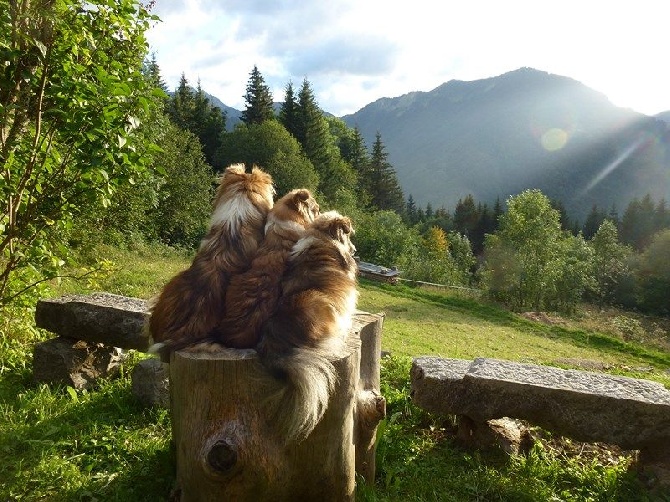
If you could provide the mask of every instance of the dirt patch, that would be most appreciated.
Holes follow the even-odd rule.
[[[519,314],[524,318],[532,321],[550,325],[562,325],[566,323],[561,317],[554,315],[550,315],[545,312],[526,312]]]

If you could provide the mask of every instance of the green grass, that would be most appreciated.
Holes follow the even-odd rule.
[[[449,418],[431,416],[413,405],[408,395],[410,358],[393,356],[382,360],[382,392],[387,400],[387,417],[378,429],[377,478],[374,488],[359,486],[359,501],[453,501],[457,502],[484,501],[635,501],[670,500],[670,495],[645,490],[632,470],[630,456],[579,455],[552,446],[550,442],[537,442],[528,455],[507,456],[503,453],[469,451],[461,449],[453,440],[454,426]]]
[[[50,500],[59,501],[82,500],[160,500],[165,498],[173,481],[174,465],[169,447],[169,418],[166,411],[143,410],[131,396],[129,378],[122,378],[107,382],[91,392],[77,392],[70,388],[25,383],[16,396],[8,400],[4,395],[0,405],[2,421],[0,428],[0,442],[3,458],[0,462],[0,499],[5,500]]]
[[[460,296],[453,296],[400,286],[390,286],[364,281],[359,306],[363,311],[385,312],[382,346],[393,354],[405,356],[430,355],[453,358],[473,359],[477,357],[485,357],[554,365],[566,359],[584,360],[601,362],[614,373],[657,380],[670,388],[670,375],[666,371],[670,366],[670,352],[632,342],[627,342],[602,333],[534,322],[498,307]]]
[[[430,415],[415,407],[409,398],[409,369],[412,357],[431,354],[459,358],[491,357],[553,365],[567,359],[601,361],[612,372],[653,379],[670,386],[670,353],[650,344],[626,341],[604,330],[585,329],[576,321],[571,326],[541,324],[466,296],[362,281],[359,309],[371,312],[385,312],[382,347],[394,355],[382,361],[382,390],[388,402],[388,414],[378,433],[377,479],[374,486],[358,486],[357,498],[366,501],[468,501],[475,500],[528,501],[543,500],[606,501],[670,500],[670,495],[648,492],[629,469],[632,458],[579,455],[552,447],[550,442],[538,443],[528,456],[509,456],[462,451],[454,442],[451,420]],[[29,303],[10,309],[0,321],[0,500],[109,501],[166,501],[174,480],[174,458],[170,446],[170,420],[167,411],[142,409],[130,393],[130,370],[141,355],[133,353],[119,378],[105,382],[89,391],[33,383],[30,360],[34,344],[52,336],[33,327],[34,308]],[[139,246],[132,249],[98,248],[92,259],[106,258],[108,274],[101,272],[87,277],[87,283],[51,283],[49,295],[102,290],[142,298],[151,298],[172,275],[189,265],[189,256],[158,246]]]

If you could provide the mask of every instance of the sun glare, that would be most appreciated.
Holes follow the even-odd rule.
[[[615,159],[604,167],[592,180],[583,191],[583,195],[587,193],[616,169],[636,150],[645,142],[645,138],[640,138],[627,148]]]
[[[565,130],[558,128],[552,128],[544,132],[540,138],[541,144],[547,151],[554,151],[559,150],[564,147],[567,143],[568,139],[568,134]]]

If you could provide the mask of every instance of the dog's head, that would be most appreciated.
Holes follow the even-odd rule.
[[[286,194],[276,202],[273,211],[274,219],[278,221],[290,221],[304,227],[311,223],[320,213],[320,209],[318,204],[308,189],[295,189]]]
[[[214,202],[214,208],[218,207],[222,203],[233,198],[238,195],[244,194],[251,199],[253,203],[268,210],[273,206],[274,189],[273,184],[272,177],[254,165],[249,171],[244,164],[233,164],[225,169],[222,175],[218,180],[218,186]]]
[[[342,215],[335,211],[329,211],[319,215],[312,224],[312,228],[328,236],[342,247],[342,251],[354,256],[356,249],[350,239],[354,234],[354,230],[350,218]]]

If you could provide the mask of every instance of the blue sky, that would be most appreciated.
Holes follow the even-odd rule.
[[[494,76],[525,66],[571,77],[606,95],[613,104],[651,115],[670,109],[670,3],[666,0],[609,1],[597,0],[461,0],[457,1],[409,0],[157,0],[153,12],[162,19],[147,32],[149,41],[168,86],[175,87],[182,71],[194,86],[199,78],[203,89],[239,110],[244,107],[243,96],[252,66],[257,65],[278,102],[283,100],[284,88],[290,80],[296,88],[307,77],[322,108],[338,116],[352,113],[378,98],[399,96],[412,91],[428,91],[451,79],[472,80]]]

